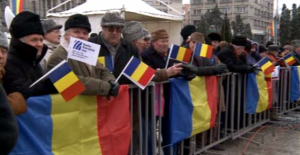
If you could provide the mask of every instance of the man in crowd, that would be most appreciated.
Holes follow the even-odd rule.
[[[46,54],[42,60],[41,63],[42,68],[46,71],[46,68],[47,62],[49,58],[53,52],[57,47],[60,43],[61,34],[60,30],[62,27],[62,25],[57,25],[53,20],[49,19],[50,20],[46,20],[42,21],[43,29],[45,34],[44,35],[44,44],[48,46],[48,49]]]
[[[114,76],[105,68],[97,62],[96,67],[76,60],[68,59],[68,62],[74,72],[79,78],[84,85],[85,85],[86,89],[82,94],[86,95],[90,95],[113,96],[117,96],[119,87],[117,83],[114,82]],[[71,15],[66,22],[64,27],[65,31],[64,37],[62,43],[58,47],[53,53],[49,59],[47,66],[48,70],[54,67],[62,61],[67,59],[67,53],[70,52],[69,45],[71,37],[72,37],[84,40],[88,40],[89,34],[91,31],[91,26],[87,16],[79,14]]]
[[[150,47],[150,34],[148,30],[144,29],[143,28],[144,37],[144,41],[143,50],[141,51],[143,51],[149,47]]]
[[[25,11],[18,14],[12,21],[9,30],[12,37],[8,54],[8,59],[7,63],[5,67],[5,74],[3,78],[3,85],[8,95],[9,94],[15,92],[20,92],[24,97],[26,99],[31,96],[35,96],[53,93],[57,92],[53,85],[49,79],[44,80],[29,88],[29,86],[41,77],[42,77],[44,73],[40,66],[40,62],[46,53],[47,49],[47,46],[43,44],[43,37],[44,33],[42,25],[40,19],[39,15],[26,11]]]
[[[219,33],[215,32],[212,32],[207,35],[207,36],[210,41],[211,44],[214,48],[213,54],[217,55],[220,50],[219,46],[221,41],[222,41],[222,37]]]
[[[266,55],[267,57],[267,52],[268,50],[264,45],[260,44],[259,47],[259,53],[261,58],[265,57]]]
[[[137,49],[131,44],[122,39],[121,36],[122,32],[125,22],[124,18],[118,13],[116,12],[109,12],[105,14],[101,20],[101,24],[102,30],[98,35],[94,37],[89,39],[89,41],[97,44],[101,45],[99,56],[110,56],[112,60],[113,64],[113,76],[118,77],[132,56],[139,58],[139,55]],[[127,83],[131,83],[126,77],[122,76],[119,81],[122,84]]]
[[[187,45],[188,41],[188,37],[194,32],[196,32],[196,27],[193,25],[185,25],[187,26],[183,27],[180,33],[181,35],[183,40],[181,46],[183,46]]]

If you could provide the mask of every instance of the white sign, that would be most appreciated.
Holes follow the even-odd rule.
[[[100,49],[100,45],[83,40],[76,38],[71,37],[69,46],[68,59],[72,59],[83,62],[89,64],[95,67],[98,60],[98,57]]]

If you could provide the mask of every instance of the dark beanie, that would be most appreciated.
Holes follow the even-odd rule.
[[[268,51],[279,51],[279,47],[275,45],[272,45],[268,46]]]
[[[64,26],[65,31],[71,28],[83,28],[87,30],[89,31],[87,32],[91,32],[91,27],[88,17],[84,15],[80,14],[76,14],[71,16],[70,16],[66,22],[65,23],[65,28]]]
[[[222,37],[221,34],[220,34],[216,32],[212,32],[210,33],[209,33],[207,37],[212,41],[217,41],[221,42],[222,41]]]
[[[37,34],[44,35],[44,31],[40,20],[40,16],[31,12],[25,11],[16,15],[12,21],[9,30],[13,38],[19,39],[20,38],[33,34]]]
[[[183,28],[182,29],[180,33],[183,39],[183,40],[187,40],[188,37],[194,32],[196,32],[196,27],[193,25],[187,25]]]
[[[252,45],[251,41],[247,40],[246,43],[245,50],[248,52],[250,52],[252,47]]]
[[[247,43],[247,41],[246,37],[242,36],[234,36],[234,38],[233,38],[231,43],[234,45],[238,46],[242,46],[246,47]]]
[[[260,44],[259,47],[259,53],[266,52],[268,51],[266,47],[264,45]]]

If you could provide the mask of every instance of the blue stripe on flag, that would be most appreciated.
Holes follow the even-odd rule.
[[[52,150],[52,130],[53,128],[52,123],[51,112],[52,106],[50,94],[45,96],[33,97],[28,99],[26,103],[27,103],[27,112],[17,117],[19,128],[19,132],[20,132],[18,140],[16,145],[10,155],[53,155]],[[40,126],[48,126],[40,131]]]
[[[264,59],[259,62],[259,66],[261,67],[269,61],[270,60],[266,57],[264,58],[262,58]]]
[[[202,48],[202,44],[201,43],[197,43],[195,44],[194,55],[200,56],[200,53]]]
[[[293,101],[298,100],[300,97],[299,79],[298,69],[297,66],[292,66],[291,69],[291,75],[290,90],[290,100]]]
[[[124,73],[130,76],[132,75],[139,65],[140,64],[140,60],[138,60],[138,59],[134,57],[130,63],[125,70]]]
[[[111,72],[113,72],[114,68],[113,69],[112,57],[110,56],[105,56],[105,64],[106,66],[105,67]]]
[[[256,113],[256,110],[260,95],[259,94],[258,86],[257,84],[256,77],[255,73],[249,73],[251,74],[247,74],[246,93],[246,113],[252,114]],[[267,94],[266,94],[264,95],[269,95]]]
[[[175,59],[176,59],[177,56],[179,51],[179,46],[173,44],[172,50],[171,53],[170,58]]]
[[[67,62],[65,63],[61,66],[55,70],[50,74],[49,75],[50,80],[54,83],[66,75],[70,72],[71,72],[71,69]]]
[[[170,123],[171,125],[171,143],[173,144],[182,140],[185,139],[190,136],[193,129],[192,128],[192,115],[194,107],[192,101],[190,94],[190,91],[188,81],[182,78],[178,78],[176,79],[172,79],[170,80],[171,86],[171,95],[170,102],[171,112],[170,117],[172,118]],[[186,116],[187,117],[182,117],[182,116]]]

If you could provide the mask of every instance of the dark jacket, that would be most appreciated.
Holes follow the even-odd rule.
[[[229,70],[229,71],[233,72],[242,73],[250,73],[255,71],[253,67],[251,65],[247,65],[247,59],[246,54],[241,54],[240,56],[236,56],[234,52],[234,47],[230,46],[228,46],[222,49],[218,55],[218,57],[222,63],[226,64]]]
[[[293,51],[292,54],[296,60],[296,63],[292,66],[296,66],[300,65],[300,54],[296,53],[298,52]]]
[[[6,95],[6,94],[1,84],[0,87],[0,155],[4,155],[9,154],[15,145],[17,141],[18,135],[18,129],[17,122],[12,110],[9,105]]]
[[[114,58],[114,68],[113,75],[117,78],[123,70],[126,65],[132,56],[134,56],[139,59],[139,55],[137,49],[131,44],[127,42],[126,42],[122,39],[120,43],[120,47],[118,49]],[[89,41],[97,44],[101,45],[99,56],[110,56],[110,53],[103,40],[101,36],[101,31],[97,36],[90,38]],[[132,83],[124,76],[122,76],[119,81],[120,84],[127,84]]]
[[[50,80],[48,79],[41,81],[31,88],[28,87],[41,77],[42,77],[44,73],[39,63],[45,55],[48,47],[44,45],[42,54],[37,60],[36,56],[38,51],[36,48],[22,42],[14,38],[11,40],[7,63],[5,67],[6,74],[3,78],[3,84],[7,94],[14,92],[21,92],[25,99],[31,96],[36,96],[48,94],[57,92]]]

